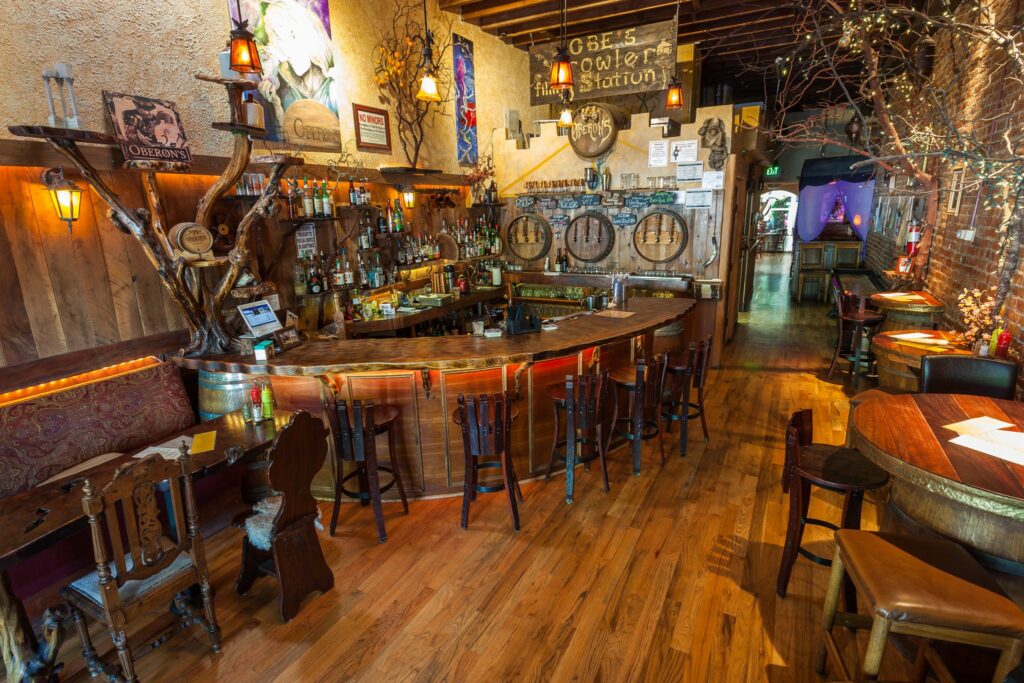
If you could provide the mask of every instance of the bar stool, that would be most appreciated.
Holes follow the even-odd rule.
[[[545,476],[546,480],[550,478],[555,459],[566,463],[566,502],[570,505],[573,501],[575,473],[575,465],[582,464],[589,469],[589,463],[596,459],[600,461],[605,492],[609,492],[609,485],[606,461],[606,440],[603,436],[602,417],[605,413],[610,383],[608,370],[595,374],[567,375],[564,384],[556,384],[548,386],[546,393],[552,399],[555,415],[554,438]],[[565,437],[560,439],[559,418],[560,409],[566,411],[566,424]],[[563,444],[566,448],[565,456],[559,455],[556,450]]]
[[[680,444],[679,451],[681,457],[686,455],[688,436],[688,420],[700,417],[705,442],[709,442],[709,434],[705,415],[703,386],[707,376],[713,337],[709,335],[705,341],[690,344],[687,361],[683,363],[669,362],[666,373],[670,382],[676,378],[682,378],[682,385],[678,399],[671,399],[662,402],[662,416],[667,420],[665,432],[670,433],[672,422],[680,421]],[[696,403],[690,401],[691,387],[697,390],[697,399]]]
[[[836,345],[826,378],[830,379],[841,356],[850,362],[850,374],[853,378],[855,388],[860,386],[862,361],[872,362],[874,355],[869,351],[867,357],[862,356],[862,339],[866,332],[875,329],[885,321],[885,315],[866,308],[866,301],[851,294],[840,291],[837,294],[837,309],[838,317]],[[843,353],[843,345],[848,334],[851,346],[848,353]]]
[[[381,495],[397,485],[404,513],[408,515],[408,504],[396,458],[395,429],[399,412],[397,408],[384,404],[376,406],[371,402],[354,401],[350,410],[349,405],[344,400],[334,400],[329,403],[328,414],[335,446],[336,468],[335,496],[330,526],[330,535],[335,536],[342,495],[360,500],[362,505],[372,504],[380,542],[384,543],[387,539],[382,505]],[[386,432],[387,436],[390,467],[378,465],[375,437]],[[379,472],[391,474],[393,479],[385,485],[380,486]],[[346,489],[344,484],[358,476],[359,490]],[[343,462],[353,462],[356,468],[347,475],[343,474]],[[350,411],[352,418],[351,425],[349,417]]]
[[[458,406],[452,416],[453,422],[461,427],[465,458],[465,467],[461,525],[463,529],[468,529],[470,502],[476,499],[476,494],[506,490],[515,532],[520,530],[520,520],[517,502],[523,500],[521,489],[513,467],[510,452],[511,423],[519,414],[512,406],[511,394],[503,394],[472,396],[457,395]],[[500,469],[503,481],[492,485],[480,485],[479,480],[480,469]]]
[[[790,509],[786,538],[777,579],[776,591],[779,597],[785,598],[792,570],[798,554],[819,565],[831,566],[831,560],[812,553],[801,546],[802,534],[808,524],[832,529],[860,529],[861,510],[864,492],[882,487],[888,480],[888,474],[863,457],[858,451],[840,446],[813,443],[813,413],[809,408],[793,412],[787,427],[782,488],[790,496]],[[824,489],[843,494],[845,498],[840,527],[826,520],[807,517],[812,484]],[[846,593],[846,605],[856,605],[856,600],[851,584]]]
[[[631,445],[633,460],[633,475],[639,475],[642,449],[642,443],[655,438],[659,439],[660,459],[664,465],[664,443],[661,419],[662,415],[661,402],[668,357],[664,354],[659,354],[651,359],[640,358],[634,367],[625,366],[610,373],[610,380],[619,388],[623,389],[629,397],[629,416],[622,418],[618,418],[618,400],[617,393],[614,402],[611,432],[625,438]],[[627,432],[616,428],[619,422],[625,422],[629,428]],[[609,443],[613,435],[609,433]]]
[[[832,659],[842,677],[850,677],[833,632],[837,623],[852,629],[871,629],[862,665],[863,676],[870,679],[878,675],[889,633],[921,638],[912,680],[926,680],[929,667],[939,680],[947,683],[954,680],[943,662],[934,657],[929,643],[934,640],[991,648],[1001,652],[991,681],[1001,683],[1019,662],[1024,652],[1024,613],[964,548],[949,540],[904,536],[895,534],[844,529],[836,533],[836,548],[823,614],[823,640],[816,657],[816,670],[824,675],[828,658]],[[840,586],[847,576],[860,589],[868,605],[868,614],[856,614],[856,605],[847,605],[847,612],[838,613]]]

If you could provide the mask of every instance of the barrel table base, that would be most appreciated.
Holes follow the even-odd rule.
[[[884,388],[912,392],[919,392],[919,375],[912,370],[908,365],[885,354],[876,351],[876,366],[879,387]]]
[[[938,321],[938,314],[930,312],[919,312],[892,310],[884,310],[886,318],[880,327],[880,331],[885,332],[907,329],[933,329],[934,324]]]
[[[1024,537],[1020,532],[1020,522],[962,503],[944,495],[937,494],[903,479],[894,479],[891,486],[889,503],[897,512],[928,530],[956,541],[973,550],[978,551],[980,560],[989,567],[1008,574],[1024,575]]]

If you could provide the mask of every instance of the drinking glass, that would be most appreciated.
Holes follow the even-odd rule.
[[[658,177],[651,176],[647,178],[648,189],[652,190],[657,189]]]

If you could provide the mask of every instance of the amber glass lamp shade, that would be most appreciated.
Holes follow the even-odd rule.
[[[82,191],[76,184],[64,178],[62,169],[57,168],[44,170],[42,178],[50,196],[57,218],[67,223],[69,233],[73,222],[79,219]]]
[[[415,99],[428,102],[440,102],[441,100],[436,79],[432,73],[426,72],[422,78],[419,90]]]
[[[666,109],[671,110],[683,109],[683,91],[682,86],[678,80],[673,79],[666,92]]]
[[[566,50],[563,46],[557,52],[552,63],[550,78],[550,87],[556,89],[570,89],[573,85],[572,65]]]
[[[250,74],[248,73],[259,74],[263,71],[257,47],[252,33],[247,30],[243,25],[239,25],[231,31],[230,52],[230,68],[239,73]]]

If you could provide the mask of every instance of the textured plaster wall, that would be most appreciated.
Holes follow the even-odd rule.
[[[0,73],[5,74],[4,96],[0,102],[0,137],[10,137],[5,126],[14,123],[46,123],[47,110],[40,72],[58,61],[71,64],[75,72],[82,128],[107,128],[101,97],[102,89],[148,95],[176,102],[195,154],[228,155],[231,135],[210,129],[209,122],[227,120],[228,111],[221,87],[194,80],[194,72],[217,73],[217,54],[224,46],[230,25],[226,0],[0,0]],[[475,42],[479,146],[482,154],[488,149],[492,129],[496,140],[502,139],[506,109],[518,109],[525,129],[543,110],[529,107],[528,54],[456,19],[451,29]],[[340,110],[342,139],[354,139],[351,102],[380,107],[372,75],[371,54],[379,32],[390,25],[395,0],[331,0],[331,33],[341,55],[340,69],[346,76]],[[435,116],[419,165],[457,172],[452,104],[447,105],[448,116]],[[360,153],[366,166],[405,165],[392,119],[393,155]],[[433,25],[441,15],[436,0],[427,0]],[[325,161],[330,155],[311,153],[310,161]]]

